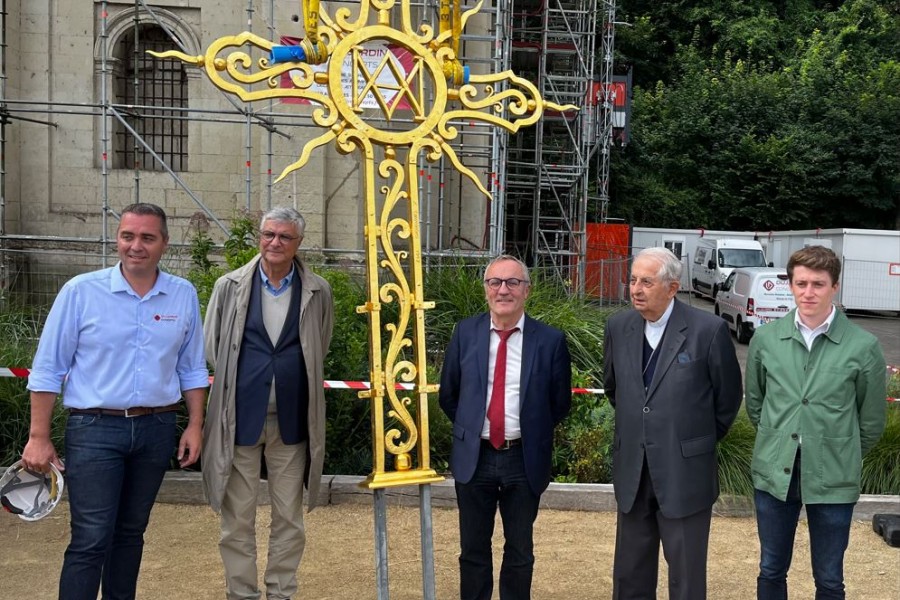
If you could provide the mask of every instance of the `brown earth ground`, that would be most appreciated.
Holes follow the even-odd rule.
[[[137,597],[147,600],[203,600],[224,598],[223,572],[217,549],[218,518],[210,509],[200,506],[157,504],[146,537],[146,546]],[[611,597],[611,571],[613,558],[615,517],[614,513],[541,510],[536,526],[536,565],[533,592],[535,600],[579,600]],[[301,600],[351,600],[376,598],[372,506],[353,504],[319,507],[306,517],[308,540],[300,570]],[[68,508],[64,503],[41,522],[28,523],[5,513],[0,514],[0,600],[39,600],[55,598],[58,575],[68,537]],[[754,599],[759,549],[754,519],[715,517],[712,526],[709,562],[709,599]],[[896,600],[900,597],[900,550],[888,546],[871,530],[871,522],[854,522],[845,571],[849,599]],[[388,511],[390,566],[390,596],[393,600],[422,599],[419,553],[419,517],[417,508],[391,506]],[[458,597],[457,558],[457,511],[434,508],[436,597],[441,600]],[[809,546],[806,528],[800,523],[790,579],[791,598],[814,598],[809,562]],[[269,507],[260,507],[258,522],[260,556],[266,556]],[[502,548],[499,522],[493,545]],[[660,598],[668,598],[664,582],[660,587]],[[660,580],[666,582],[663,568]]]

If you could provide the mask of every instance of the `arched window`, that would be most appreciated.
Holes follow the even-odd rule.
[[[162,28],[154,24],[142,24],[123,33],[113,51],[116,64],[113,80],[113,103],[137,135],[132,134],[120,121],[114,119],[113,157],[112,168],[127,169],[138,168],[148,170],[161,171],[166,169],[151,155],[150,148],[174,171],[186,171],[188,167],[188,116],[183,110],[174,110],[188,107],[188,82],[184,64],[177,60],[159,59],[147,54],[148,49],[160,52],[173,49],[175,44]]]

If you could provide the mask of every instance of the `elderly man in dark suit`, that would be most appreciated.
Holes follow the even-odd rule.
[[[524,306],[531,287],[527,267],[513,256],[503,255],[492,260],[485,270],[484,283],[489,312],[463,320],[457,325],[445,355],[439,397],[441,407],[453,423],[453,443],[450,464],[455,480],[460,523],[460,595],[463,600],[491,600],[493,585],[491,541],[498,504],[503,525],[505,541],[499,584],[501,600],[527,600],[530,596],[534,559],[532,534],[541,495],[550,482],[553,429],[568,413],[571,401],[571,374],[570,357],[564,334],[525,315]]]
[[[649,248],[640,252],[634,260],[629,283],[633,309],[613,316],[608,322],[605,340],[605,391],[615,409],[615,426],[613,479],[618,510],[613,599],[622,600],[656,598],[659,543],[669,566],[669,599],[674,600],[697,600],[706,598],[706,563],[712,506],[719,494],[717,471],[716,442],[724,437],[739,411],[742,390],[740,369],[726,323],[718,317],[676,301],[682,269],[681,260],[665,248]]]

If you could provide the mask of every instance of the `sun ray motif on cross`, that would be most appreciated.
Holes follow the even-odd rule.
[[[451,144],[460,133],[457,123],[478,121],[513,132],[536,123],[546,109],[566,112],[578,108],[545,101],[533,83],[510,72],[464,75],[455,50],[459,40],[453,38],[480,9],[482,2],[463,14],[454,27],[437,32],[425,23],[414,29],[409,0],[361,0],[355,12],[345,7],[336,10],[333,18],[322,9],[314,36],[309,34],[304,46],[317,63],[328,57],[326,71],[317,73],[310,64],[296,60],[276,62],[270,58],[275,43],[248,32],[220,38],[211,43],[204,54],[194,56],[175,51],[151,53],[161,58],[176,58],[204,69],[213,85],[247,102],[280,98],[303,99],[317,106],[310,118],[325,131],[305,144],[297,160],[284,167],[276,182],[306,165],[314,149],[333,142],[340,153],[362,153],[366,198],[366,260],[368,299],[357,311],[369,315],[371,389],[359,394],[372,402],[373,436],[373,471],[365,484],[373,488],[428,483],[443,479],[430,467],[427,394],[437,388],[427,382],[424,311],[434,305],[423,298],[417,163],[420,155],[432,163],[445,158],[490,200],[492,196],[476,174],[463,164]],[[360,56],[373,41],[390,49],[372,71]],[[396,302],[399,308],[396,323],[382,323],[381,305]],[[406,103],[413,119],[399,122],[393,118],[402,101]],[[400,28],[390,27],[392,11],[400,6]],[[254,62],[246,46],[270,53]],[[405,74],[398,56],[412,57],[412,67]],[[416,383],[410,395],[396,388],[399,382]],[[362,108],[366,97],[373,98],[377,109]],[[395,208],[406,206],[406,218],[396,217]],[[279,83],[286,73],[293,87],[280,87]],[[349,72],[349,95],[342,75]],[[383,158],[376,159],[375,147],[381,147]],[[365,118],[375,111],[379,119]],[[406,157],[396,156],[402,148]]]

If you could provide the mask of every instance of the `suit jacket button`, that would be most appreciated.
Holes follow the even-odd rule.
[[[802,404],[807,405],[809,404],[809,402],[808,398],[803,398],[802,400]]]
[[[783,469],[785,474],[790,474],[791,470],[791,469],[786,467]]]
[[[650,412],[650,408],[646,406],[644,407],[643,408],[643,413],[646,414]]]

